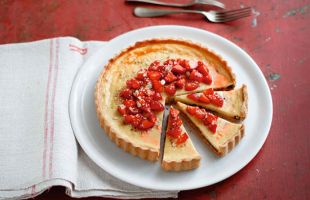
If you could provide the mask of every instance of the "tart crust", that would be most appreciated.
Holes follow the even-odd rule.
[[[160,145],[159,143],[161,134],[162,113],[157,114],[158,120],[157,130],[151,130],[154,137],[152,138],[154,145],[150,142],[145,144],[138,138],[133,139],[130,134],[126,136],[127,132],[133,133],[128,128],[123,130],[121,126],[130,126],[120,123],[114,123],[114,120],[119,121],[123,121],[116,112],[115,106],[118,101],[116,95],[125,84],[125,81],[132,77],[139,69],[148,67],[149,63],[157,59],[177,58],[183,58],[188,59],[193,58],[197,60],[202,59],[209,63],[211,67],[211,74],[215,81],[210,85],[203,84],[193,92],[198,92],[211,87],[220,90],[227,90],[235,87],[235,76],[227,63],[219,56],[208,49],[190,41],[171,39],[152,39],[139,42],[124,50],[113,58],[109,60],[108,64],[104,68],[97,81],[95,92],[95,103],[97,115],[101,126],[112,141],[125,151],[146,160],[155,161],[159,159]],[[190,93],[188,91],[182,90],[178,90],[177,95]],[[143,63],[138,63],[139,60],[143,60]]]

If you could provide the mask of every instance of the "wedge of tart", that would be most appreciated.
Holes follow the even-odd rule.
[[[240,88],[232,90],[226,91],[214,91],[210,88],[200,93],[195,93],[184,95],[176,96],[174,101],[184,102],[182,103],[193,105],[197,105],[207,109],[216,112],[220,116],[224,118],[229,120],[234,121],[244,120],[246,116],[247,112],[247,103],[248,97],[247,92],[247,88],[244,84]]]
[[[97,116],[101,126],[112,140],[120,147],[126,151],[141,158],[153,161],[159,158],[161,130],[162,123],[163,107],[165,102],[177,95],[185,94],[202,91],[208,88],[213,88],[226,90],[235,86],[235,77],[227,63],[220,57],[206,48],[188,41],[169,39],[152,39],[137,43],[121,52],[109,61],[98,78],[95,91],[95,101]]]
[[[222,156],[229,152],[237,145],[244,135],[244,127],[242,124],[238,124],[232,123],[216,116],[202,108],[186,105],[177,101],[176,107],[186,115],[191,123],[197,130],[202,138],[210,147],[217,155]]]
[[[164,148],[163,155],[163,159],[161,165],[164,170],[171,171],[179,171],[190,170],[199,167],[201,157],[193,145],[191,140],[188,135],[179,116],[179,111],[170,106],[170,109],[167,128]]]

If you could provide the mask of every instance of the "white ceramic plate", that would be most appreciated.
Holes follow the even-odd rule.
[[[270,92],[266,81],[262,73],[257,65],[249,55],[240,48],[231,42],[215,34],[202,30],[194,28],[181,26],[153,26],[132,31],[119,36],[107,43],[107,45],[90,58],[81,68],[78,73],[73,84],[70,97],[70,116],[72,125],[76,138],[89,157],[99,166],[114,176],[129,183],[146,188],[162,190],[187,190],[207,186],[218,182],[227,178],[242,169],[259,151],[267,137],[271,125],[272,117],[272,101]],[[201,142],[195,134],[189,134],[202,157],[200,168],[186,172],[165,172],[160,167],[160,162],[152,163],[133,156],[125,152],[114,144],[107,136],[100,127],[96,115],[94,101],[94,90],[96,81],[99,75],[107,61],[118,53],[123,49],[139,41],[152,38],[166,38],[168,37],[188,39],[202,44],[213,50],[227,60],[237,78],[237,85],[244,83],[248,86],[249,100],[249,110],[248,115],[245,121],[245,136],[233,151],[224,157],[220,158],[216,157],[205,144]]]

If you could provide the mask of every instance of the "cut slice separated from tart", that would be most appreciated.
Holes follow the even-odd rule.
[[[219,117],[218,117],[202,108],[195,106],[191,106],[178,102],[177,101],[176,106],[180,111],[186,115],[190,122],[197,131],[201,137],[217,155],[222,156],[226,154],[232,150],[240,141],[244,135],[244,125],[240,124],[233,123]]]
[[[124,50],[109,61],[101,73],[97,81],[95,93],[95,101],[97,116],[101,126],[114,143],[126,151],[141,158],[152,161],[159,160],[161,130],[164,104],[176,95],[180,95],[195,92],[200,92],[209,88],[221,89],[225,90],[234,88],[235,84],[235,77],[227,63],[218,55],[206,48],[194,43],[188,41],[172,39],[152,39],[139,42]]]
[[[179,171],[190,170],[199,167],[201,157],[195,148],[184,127],[182,121],[179,116],[179,111],[170,106],[169,118],[168,116],[168,122],[164,146],[163,157],[161,165],[164,170],[171,171]]]
[[[195,93],[177,96],[175,97],[175,101],[184,102],[182,103],[193,105],[197,105],[212,111],[216,112],[220,116],[226,119],[233,121],[237,121],[245,119],[247,112],[247,103],[248,97],[247,92],[247,88],[244,84],[240,88],[232,90],[226,91],[215,91],[211,88],[207,89],[200,93]]]

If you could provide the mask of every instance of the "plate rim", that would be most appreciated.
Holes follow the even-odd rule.
[[[271,93],[267,81],[259,67],[250,55],[237,45],[225,38],[221,36],[211,32],[197,28],[187,26],[171,25],[160,25],[158,26],[150,26],[137,29],[124,33],[114,38],[106,43],[104,47],[102,47],[96,52],[88,58],[88,59],[79,69],[76,74],[70,91],[69,102],[69,114],[71,126],[73,130],[75,137],[82,148],[89,157],[95,163],[101,168],[113,176],[121,180],[134,185],[145,188],[150,189],[169,191],[182,190],[187,190],[199,188],[215,184],[226,179],[235,174],[245,167],[250,161],[252,161],[259,152],[263,146],[269,134],[272,122],[273,114],[273,103]],[[200,184],[190,187],[183,188],[175,187],[167,188],[163,188],[159,186],[154,186],[150,187],[130,180],[118,175],[117,173],[103,166],[98,162],[96,160],[94,155],[92,155],[91,150],[84,142],[82,138],[78,133],[76,124],[76,118],[74,104],[76,92],[79,80],[81,79],[81,73],[91,60],[98,56],[104,49],[108,48],[110,44],[123,38],[141,31],[150,31],[160,29],[164,28],[169,29],[188,29],[194,31],[202,32],[207,35],[214,37],[218,40],[222,40],[223,42],[231,45],[238,49],[246,59],[250,61],[255,68],[254,68],[257,73],[261,75],[259,77],[267,90],[265,90],[268,101],[268,108],[270,112],[267,118],[267,126],[264,128],[265,132],[263,139],[260,142],[257,149],[255,149],[249,159],[240,165],[234,172],[223,175],[222,177],[208,184]],[[126,46],[131,46],[131,44],[126,44]]]

